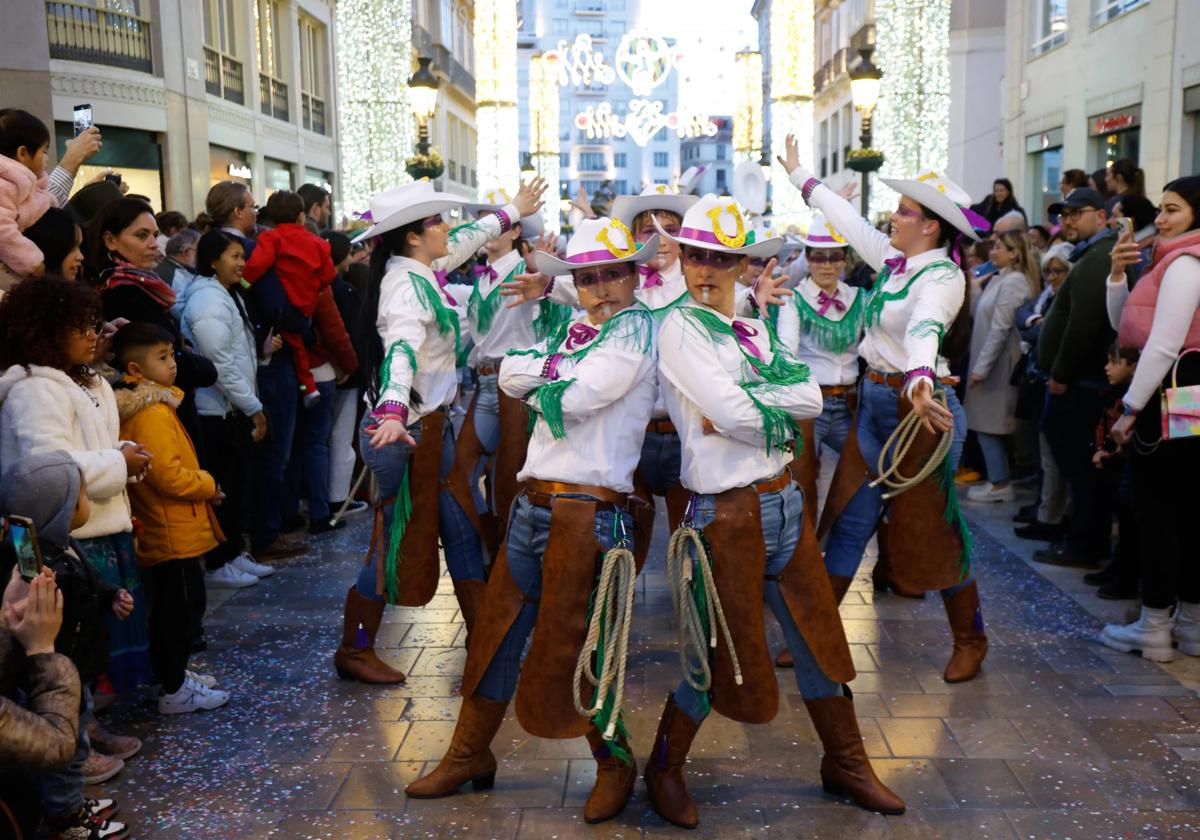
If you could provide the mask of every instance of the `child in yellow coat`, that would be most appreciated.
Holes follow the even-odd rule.
[[[133,322],[121,328],[114,338],[115,364],[125,374],[124,386],[115,389],[123,439],[138,440],[154,457],[144,479],[128,486],[132,510],[142,527],[138,540],[138,563],[148,597],[151,662],[160,685],[159,713],[174,714],[219,708],[229,700],[229,693],[214,689],[215,679],[187,670],[191,641],[189,617],[197,612],[197,599],[205,598],[202,566],[204,554],[216,547],[223,537],[212,508],[224,498],[212,475],[200,468],[193,443],[175,413],[184,393],[173,386],[177,372],[172,337],[155,324]]]

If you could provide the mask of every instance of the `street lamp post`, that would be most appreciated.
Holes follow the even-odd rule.
[[[445,168],[437,155],[431,155],[429,139],[428,121],[435,115],[439,85],[439,81],[431,68],[432,59],[428,57],[418,57],[418,68],[408,82],[411,110],[418,124],[417,154],[407,162],[406,169],[413,178],[438,178]]]
[[[850,152],[847,162],[848,167],[861,173],[861,211],[863,216],[869,219],[869,174],[880,169],[884,161],[883,153],[871,148],[872,134],[872,113],[878,102],[882,72],[869,60],[874,48],[865,47],[860,49],[860,62],[849,74],[854,107],[861,113],[861,148]]]

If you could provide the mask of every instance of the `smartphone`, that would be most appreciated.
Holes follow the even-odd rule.
[[[987,261],[976,267],[973,271],[974,277],[977,279],[985,277],[995,272],[995,267],[991,261]]]
[[[73,115],[75,136],[78,136],[89,129],[93,126],[92,104],[81,104],[74,107]]]
[[[1133,232],[1133,220],[1129,217],[1120,217],[1115,220],[1116,224],[1116,228],[1119,236],[1124,235],[1132,236]]]
[[[17,558],[19,573],[24,580],[31,581],[40,573],[42,568],[42,556],[37,539],[35,527],[29,518],[20,516],[10,515],[6,518],[6,523],[15,553]]]
[[[105,180],[119,187],[122,181],[121,175],[117,173],[113,173],[105,176]]]

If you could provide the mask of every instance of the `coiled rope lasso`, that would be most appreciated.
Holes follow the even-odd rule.
[[[736,684],[741,685],[743,681],[740,664],[712,574],[710,560],[700,533],[694,528],[684,525],[674,532],[669,543],[667,558],[669,585],[678,625],[679,641],[678,647],[684,678],[691,687],[705,693],[711,688],[712,678],[708,649],[716,649],[718,626],[729,650]],[[692,582],[698,576],[703,593],[704,611],[702,615],[692,592]]]
[[[940,468],[952,445],[953,429],[943,432],[934,451],[913,477],[905,477],[900,473],[899,468],[920,434],[922,423],[920,416],[914,411],[910,411],[899,423],[880,451],[877,466],[878,478],[870,483],[871,488],[883,484],[887,489],[883,496],[884,501],[890,499],[918,485]],[[948,408],[947,398],[942,390],[936,388],[932,398]]]
[[[608,741],[614,737],[623,702],[629,637],[635,593],[637,570],[633,553],[623,545],[617,545],[605,553],[595,595],[586,638],[577,661],[573,682],[573,696],[576,712],[591,719],[602,711],[611,689],[614,697],[603,737]],[[581,697],[581,675],[596,688],[594,707],[585,707]],[[594,672],[592,657],[599,650],[600,674]]]

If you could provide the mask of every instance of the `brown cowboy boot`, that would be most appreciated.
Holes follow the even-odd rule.
[[[883,592],[890,591],[901,597],[912,599],[924,599],[925,592],[898,587],[892,578],[889,552],[888,547],[889,523],[881,519],[877,527],[876,533],[878,549],[878,558],[872,573],[872,580],[874,591]]]
[[[976,584],[973,580],[950,597],[943,594],[945,608],[954,637],[953,653],[946,667],[943,678],[948,683],[966,682],[979,674],[988,649],[988,642],[984,629]]]
[[[481,607],[486,590],[486,581],[480,580],[455,581],[453,585],[467,631],[467,639],[469,644],[470,634],[474,625],[476,615]]]
[[[617,816],[625,807],[632,793],[636,780],[636,762],[623,737],[618,734],[619,744],[630,753],[630,763],[626,764],[615,756],[599,731],[593,726],[586,735],[597,765],[597,778],[584,808],[585,822],[592,824],[602,822]]]
[[[677,706],[672,692],[668,697],[644,776],[651,801],[659,815],[676,826],[689,829],[695,828],[699,822],[695,803],[687,789],[683,773],[683,765],[699,726]]]
[[[398,684],[407,680],[405,674],[389,666],[378,657],[374,650],[375,639],[381,622],[385,602],[370,599],[359,593],[353,586],[349,589],[344,610],[343,638],[334,658],[335,669],[341,679],[351,679],[371,684]]]
[[[825,749],[820,771],[823,788],[829,794],[849,797],[862,808],[888,815],[904,814],[905,802],[878,779],[865,752],[852,700],[850,696],[835,696],[813,700],[804,700],[812,721]]]
[[[830,581],[833,592],[835,603],[840,605],[853,581],[853,577],[844,577],[836,575],[830,575]],[[775,660],[776,667],[783,669],[794,667],[795,663],[789,648],[784,647],[778,654]]]
[[[486,699],[476,694],[464,699],[450,746],[438,765],[433,771],[409,784],[405,790],[408,797],[420,799],[439,798],[453,794],[464,784],[470,780],[475,791],[488,790],[493,787],[497,762],[489,746],[504,719],[508,703]]]

